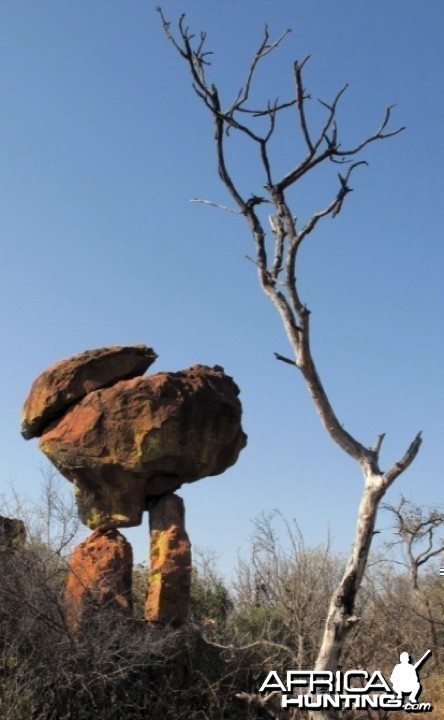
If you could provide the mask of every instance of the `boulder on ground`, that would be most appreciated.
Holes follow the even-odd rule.
[[[191,545],[185,529],[184,518],[184,502],[178,495],[167,495],[150,505],[150,566],[148,582],[148,590],[145,608],[145,618],[148,623],[181,624],[186,620],[189,611],[191,580]]]
[[[153,350],[144,345],[116,346],[90,350],[60,361],[45,370],[34,382],[23,408],[21,429],[23,437],[27,439],[41,435],[50,422],[58,417],[77,401],[93,390],[111,385],[117,381],[142,375],[155,360],[157,356]]]
[[[89,612],[105,608],[117,609],[127,614],[132,613],[132,567],[133,561],[131,544],[117,530],[95,531],[84,541],[75,547],[70,563],[65,593],[66,623],[71,632],[76,632],[87,618]]]

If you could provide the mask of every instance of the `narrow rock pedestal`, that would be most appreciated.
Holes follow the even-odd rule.
[[[132,569],[133,559],[131,545],[118,530],[97,530],[75,548],[71,560],[65,593],[66,621],[67,627],[73,632],[77,632],[90,611],[105,608],[114,608],[131,615],[132,609]]]
[[[145,608],[145,618],[147,622],[178,625],[184,622],[188,614],[190,601],[191,573],[191,544],[185,529],[184,518],[184,504],[182,499],[174,493],[161,498],[150,506],[149,514],[150,522],[150,569],[148,583],[148,590]]]

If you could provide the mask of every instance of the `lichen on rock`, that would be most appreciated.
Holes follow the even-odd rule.
[[[191,580],[191,544],[185,529],[185,516],[183,500],[179,496],[172,494],[163,497],[150,505],[150,567],[148,581],[148,590],[145,607],[145,618],[148,623],[181,624],[186,620],[189,611]]]
[[[157,355],[144,345],[130,348],[116,347],[86,352],[56,364],[37,379],[25,404],[22,432],[26,437],[41,433],[40,447],[61,473],[73,483],[80,516],[83,522],[93,529],[140,525],[142,515],[151,499],[176,490],[183,484],[221,473],[235,463],[247,440],[241,425],[242,408],[238,398],[239,390],[232,378],[225,374],[222,368],[197,365],[179,372],[164,372],[147,376],[140,376]]]
[[[71,560],[66,588],[66,624],[76,634],[90,609],[112,607],[131,612],[132,549],[116,528],[139,525],[145,510],[149,509],[151,542],[149,582],[145,611],[146,622],[180,624],[185,620],[189,608],[191,573],[191,545],[185,529],[183,500],[172,493],[184,484],[222,473],[236,461],[247,440],[241,424],[242,409],[237,385],[220,366],[197,365],[179,372],[163,372],[148,376],[142,375],[157,357],[154,351],[143,344],[129,347],[119,346],[87,351],[57,363],[41,374],[33,384],[22,413],[22,435],[27,439],[40,435],[40,448],[64,476],[74,484],[75,497],[81,520],[94,531],[85,541],[76,547]]]

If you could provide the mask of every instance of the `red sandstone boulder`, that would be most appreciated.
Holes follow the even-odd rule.
[[[153,503],[150,507],[150,566],[148,584],[148,590],[145,607],[145,618],[147,622],[180,624],[185,621],[189,611],[191,579],[191,545],[185,529],[183,500],[176,495],[168,495]]]
[[[88,613],[97,609],[114,608],[130,615],[132,610],[132,567],[133,561],[131,545],[116,529],[105,531],[95,531],[83,542],[76,546],[71,559],[65,592],[66,624],[71,631],[76,632],[87,617]]]
[[[118,346],[89,350],[64,360],[58,362],[46,370],[34,381],[22,412],[22,435],[27,439],[41,435],[49,423],[67,410],[70,406],[93,390],[109,386],[117,381],[143,375],[157,357],[154,351],[143,344],[133,346]]]
[[[121,381],[110,387],[92,391],[67,410],[65,414],[48,428],[41,438],[40,447],[65,477],[74,482],[81,520],[92,528],[105,528],[140,524],[142,514],[150,500],[206,476],[219,474],[235,463],[241,450],[247,443],[241,425],[241,405],[238,398],[239,389],[231,378],[218,366],[213,368],[197,365],[183,372],[163,373]]]

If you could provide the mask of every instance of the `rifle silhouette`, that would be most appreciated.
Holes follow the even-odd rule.
[[[415,670],[419,668],[431,654],[432,651],[429,648],[424,654],[413,666],[413,667]]]

